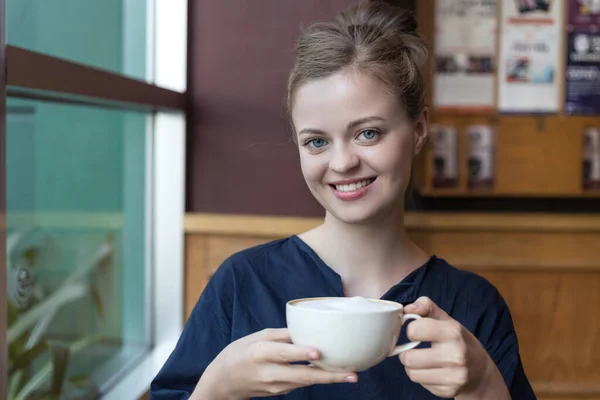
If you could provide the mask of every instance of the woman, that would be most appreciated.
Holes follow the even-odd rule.
[[[535,399],[520,362],[517,339],[507,306],[495,288],[481,277],[454,269],[443,260],[425,253],[411,241],[404,230],[403,201],[409,182],[412,160],[424,145],[427,134],[427,112],[424,106],[424,80],[422,74],[428,55],[426,43],[416,34],[416,24],[411,15],[384,3],[368,2],[341,14],[334,22],[315,24],[303,33],[297,44],[297,60],[289,79],[288,102],[291,124],[300,155],[301,167],[307,186],[326,211],[324,223],[311,231],[239,252],[224,262],[206,287],[186,325],[176,349],[151,385],[152,399],[245,399],[262,397],[321,400],[344,399],[432,399],[436,398],[479,399]],[[406,340],[424,341],[423,345],[360,373],[334,373],[307,366],[307,362],[319,358],[318,350],[292,345],[286,329],[285,303],[293,298],[359,296],[392,300],[406,305],[405,311],[426,317],[408,324]]]

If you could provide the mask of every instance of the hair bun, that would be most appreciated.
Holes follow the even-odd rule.
[[[429,59],[429,52],[427,44],[417,32],[418,26],[412,11],[380,1],[367,1],[339,13],[334,21],[315,23],[305,30],[298,40],[296,48],[296,61],[288,82],[288,109],[292,109],[294,93],[301,84],[314,79],[320,79],[338,72],[349,66],[355,67],[385,83],[389,88],[399,96],[410,118],[418,118],[424,107],[424,98],[425,82],[422,71],[424,71]]]
[[[418,24],[413,12],[398,6],[382,1],[366,1],[344,11],[338,15],[337,19],[339,23],[346,24],[350,27],[353,26],[364,29],[378,30],[382,33],[409,34],[409,35],[418,36]]]

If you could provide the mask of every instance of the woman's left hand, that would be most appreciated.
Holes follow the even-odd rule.
[[[406,329],[409,340],[416,341],[431,342],[431,348],[410,350],[400,354],[400,359],[410,379],[414,382],[420,384],[436,396],[444,398],[469,399],[511,399],[502,377],[494,362],[478,340],[468,330],[442,310],[431,300],[426,297],[421,297],[416,302],[405,307],[404,312],[418,314],[425,318],[411,322]]]

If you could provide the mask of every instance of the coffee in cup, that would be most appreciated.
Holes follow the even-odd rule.
[[[403,314],[403,305],[390,301],[370,299],[362,297],[329,297],[325,298],[309,298],[292,300],[286,304],[287,326],[292,342],[297,345],[312,347],[320,351],[321,359],[311,363],[325,370],[341,372],[359,372],[370,368],[388,357],[396,356],[402,352],[417,347],[421,342],[411,342],[397,346],[401,328],[406,320],[422,318],[415,314]]]

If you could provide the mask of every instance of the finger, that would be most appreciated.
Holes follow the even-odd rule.
[[[407,368],[406,372],[411,381],[424,385],[446,386],[455,384],[458,380],[455,376],[457,374],[451,369],[444,368],[430,369],[411,369]]]
[[[298,365],[290,365],[285,367],[285,371],[282,372],[286,377],[286,381],[296,383],[298,387],[305,386],[309,386],[317,384],[346,383],[355,383],[359,380],[357,374],[353,372],[332,372],[323,370],[319,368],[312,368],[308,366]]]
[[[416,320],[407,326],[406,331],[408,339],[412,341],[433,342],[439,342],[456,341],[461,339],[463,334],[461,325],[453,320],[442,321],[429,318],[421,318],[423,319]]]
[[[400,354],[400,361],[407,369],[427,369],[445,367],[442,363],[440,357],[444,355],[440,353],[439,348],[431,348],[429,349],[421,349],[411,350]]]
[[[413,369],[426,369],[447,368],[465,365],[465,355],[459,351],[451,351],[447,347],[441,346],[425,349],[418,349],[410,350],[400,354],[400,361],[406,368]]]
[[[291,340],[288,329],[286,328],[273,329],[269,328],[270,329],[265,329],[257,333],[257,339],[267,341],[276,341],[291,342]]]
[[[266,383],[270,385],[270,390],[264,393],[267,395],[271,395],[275,394],[279,395],[286,394],[294,390],[302,387],[306,387],[318,384],[345,383],[355,383],[359,380],[355,372],[343,373],[329,372],[312,366],[290,365],[285,366],[281,365],[276,365],[268,370]]]
[[[256,344],[255,355],[255,359],[260,362],[289,363],[295,362],[316,360],[320,358],[320,352],[313,348],[285,343],[265,341]]]
[[[441,398],[448,399],[454,399],[457,394],[457,390],[456,386],[452,385],[430,385],[424,384],[423,387],[436,396]]]
[[[290,339],[292,338],[286,337],[288,338],[282,338],[271,340],[271,341],[275,342],[291,344],[294,342]]]
[[[438,307],[430,298],[424,296],[417,299],[414,303],[406,305],[404,308],[404,313],[412,313],[420,315],[423,317],[427,317],[442,320],[450,318],[447,313]]]

